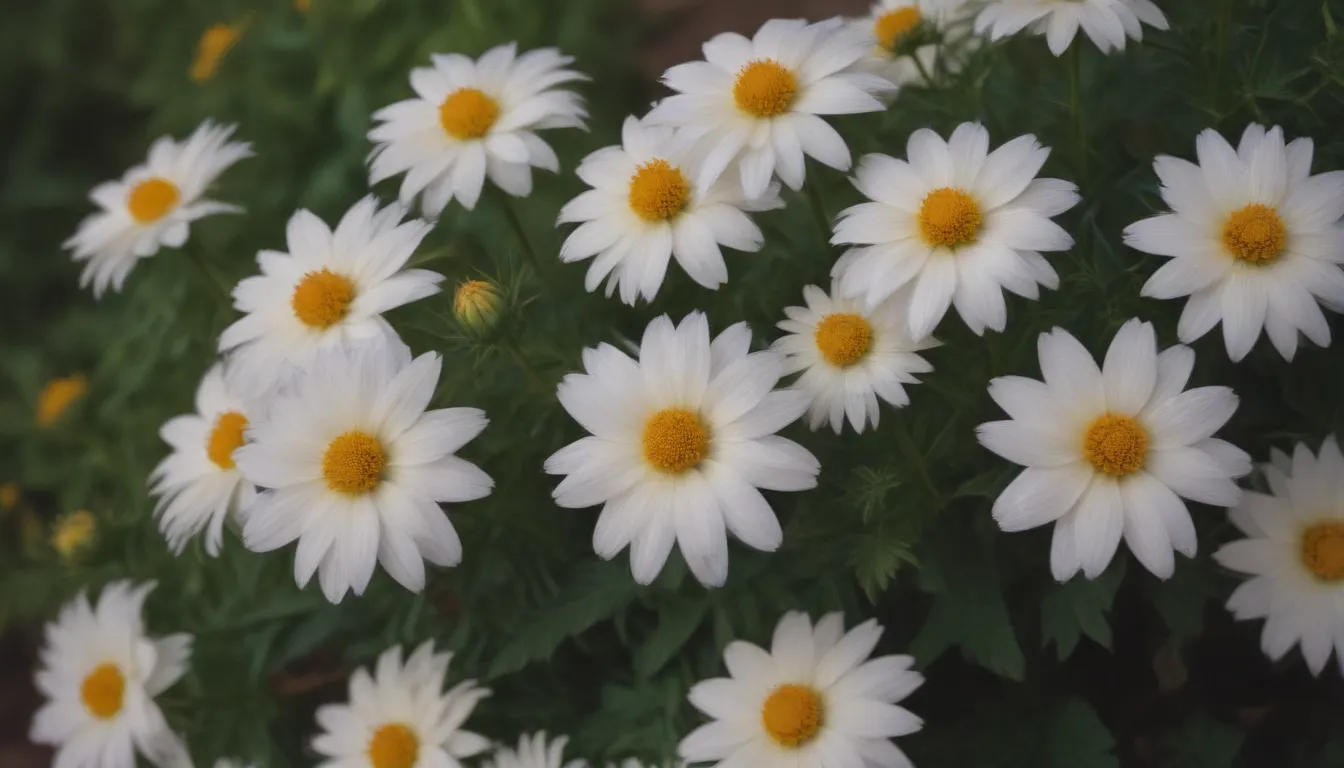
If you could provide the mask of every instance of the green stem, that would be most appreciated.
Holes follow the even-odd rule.
[[[514,231],[520,243],[521,248],[539,274],[544,274],[544,270],[540,256],[529,238],[512,199],[506,195],[502,195],[504,212],[511,227]]]
[[[1220,0],[1217,21],[1217,46],[1213,88],[1215,113],[1220,111],[1221,93],[1228,46],[1228,35],[1231,12],[1231,0]]]
[[[823,243],[829,245],[833,230],[831,224],[831,217],[827,214],[820,190],[820,181],[814,178],[813,182],[804,184],[809,205],[822,238]]]
[[[1082,71],[1081,44],[1076,39],[1069,49],[1069,70],[1070,88],[1069,107],[1075,135],[1076,162],[1080,184],[1086,175],[1087,167],[1087,143],[1085,118],[1082,106]]]
[[[549,392],[551,388],[546,385],[513,338],[509,337],[504,339],[503,344],[527,377],[540,391]]]
[[[195,249],[184,249],[188,257],[208,282],[227,308],[231,307],[232,303],[229,290]]]
[[[918,47],[915,50],[910,53],[910,57],[914,63],[924,82],[929,87],[934,87],[935,81],[918,56]]]
[[[908,461],[912,463],[935,504],[940,509],[943,504],[942,497],[932,480],[923,457],[909,432],[903,419],[897,418],[895,431],[899,447]]]

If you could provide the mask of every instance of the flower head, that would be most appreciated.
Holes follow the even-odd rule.
[[[17,506],[21,497],[21,493],[20,486],[14,482],[6,482],[0,485],[0,511],[6,511],[11,510]]]
[[[436,218],[454,198],[469,210],[475,207],[486,178],[511,196],[526,197],[532,190],[532,166],[555,172],[560,168],[555,153],[536,131],[564,127],[582,128],[587,114],[578,95],[557,86],[587,78],[565,67],[574,60],[551,47],[517,54],[514,42],[493,48],[474,61],[460,54],[434,55],[431,67],[413,69],[409,81],[417,96],[385,107],[372,116],[379,124],[367,136],[376,144],[370,158],[370,184],[404,173],[399,199],[407,206],[419,194],[425,215]]]
[[[585,373],[570,374],[558,385],[558,399],[569,414],[592,434],[554,453],[545,463],[546,472],[567,476],[552,493],[559,505],[573,509],[604,504],[593,533],[596,554],[608,560],[629,545],[634,580],[645,585],[657,576],[676,542],[695,577],[707,586],[722,586],[728,574],[728,532],[757,550],[775,551],[783,540],[779,521],[758,488],[793,492],[814,487],[820,464],[805,448],[774,433],[798,418],[807,407],[807,395],[797,390],[773,390],[784,369],[780,355],[768,351],[749,353],[751,335],[744,322],[728,328],[711,343],[708,322],[702,313],[692,312],[677,327],[664,315],[648,324],[635,361],[608,343],[583,351]]]
[[[462,282],[455,290],[453,304],[454,313],[458,321],[474,330],[482,330],[493,325],[497,319],[502,305],[502,298],[496,285],[488,280],[471,280]]]
[[[217,23],[206,29],[199,41],[195,58],[190,70],[190,77],[194,82],[202,83],[213,78],[218,70],[219,64],[241,37],[245,28],[244,24],[235,24]]]
[[[1143,286],[1142,295],[1164,300],[1189,295],[1177,329],[1182,342],[1191,343],[1221,321],[1227,353],[1234,362],[1244,358],[1264,331],[1285,360],[1294,358],[1300,332],[1317,345],[1329,346],[1332,332],[1318,304],[1344,312],[1344,228],[1338,223],[1344,212],[1344,171],[1310,175],[1312,140],[1301,137],[1285,145],[1281,129],[1248,125],[1236,150],[1212,128],[1199,134],[1196,145],[1199,164],[1163,155],[1154,161],[1163,199],[1172,211],[1131,224],[1123,233],[1127,244],[1138,250],[1170,258]]]
[[[72,405],[84,396],[88,389],[87,378],[79,372],[70,376],[57,378],[48,382],[39,393],[36,405],[35,422],[40,427],[49,427],[55,424],[69,409]]]
[[[908,766],[910,762],[891,739],[919,731],[922,720],[897,704],[923,683],[923,677],[911,669],[915,660],[909,656],[886,656],[869,659],[884,630],[874,619],[845,632],[841,613],[826,614],[814,627],[806,613],[787,613],[776,626],[770,651],[740,640],[728,644],[723,654],[730,677],[705,680],[693,686],[688,697],[692,705],[713,719],[680,741],[679,755],[690,763],[754,766],[795,765],[801,768],[821,768],[838,760],[851,765]]]
[[[1122,538],[1139,561],[1160,579],[1174,573],[1174,551],[1193,557],[1197,546],[1195,530],[1182,497],[1208,504],[1232,506],[1241,496],[1233,479],[1250,472],[1250,459],[1238,448],[1213,436],[1233,415],[1239,401],[1227,387],[1202,387],[1184,391],[1194,363],[1194,352],[1180,345],[1158,353],[1153,325],[1132,319],[1115,335],[1100,369],[1077,339],[1058,328],[1039,337],[1038,349],[1045,382],[1014,376],[996,378],[990,382],[989,394],[1011,419],[979,425],[979,442],[1002,457],[1027,467],[996,499],[992,514],[1003,530],[1013,532],[1055,523],[1050,565],[1057,580],[1064,581],[1081,569],[1087,578],[1096,578],[1109,564]]]
[[[581,759],[575,759],[565,762],[563,756],[564,751],[569,739],[563,736],[548,741],[546,732],[542,731],[532,734],[520,735],[517,747],[500,746],[492,753],[491,757],[482,763],[483,768],[588,768],[587,762]]]
[[[120,180],[96,185],[89,197],[101,209],[85,218],[63,247],[73,250],[73,260],[87,262],[79,280],[81,287],[92,284],[95,297],[100,297],[109,286],[118,292],[139,259],[153,256],[161,246],[181,247],[187,240],[191,223],[208,215],[241,212],[239,207],[202,198],[209,185],[232,164],[252,155],[250,144],[229,141],[236,127],[205,122],[182,143],[165,136],[154,141],[145,164],[132,167]]]
[[[879,0],[872,5],[868,15],[851,21],[856,31],[870,36],[874,41],[865,56],[854,65],[855,69],[876,74],[899,86],[920,82],[937,71],[938,67],[951,72],[960,71],[965,54],[980,44],[981,38],[972,34],[972,22],[979,5],[978,0]],[[921,34],[924,29],[936,32],[935,38],[931,35]]]
[[[51,538],[52,547],[62,559],[68,562],[92,544],[97,533],[97,520],[89,510],[81,509],[65,515],[58,519],[53,527]]]
[[[1124,50],[1127,38],[1142,41],[1142,24],[1161,30],[1168,30],[1168,22],[1159,8],[1150,0],[990,0],[976,19],[975,27],[978,34],[988,33],[994,41],[1017,33],[1026,28],[1033,34],[1045,36],[1051,52],[1058,56],[1067,49],[1081,28],[1103,54]]]

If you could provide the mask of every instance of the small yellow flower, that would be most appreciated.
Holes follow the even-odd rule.
[[[68,561],[90,545],[96,533],[97,522],[93,514],[87,510],[78,510],[62,517],[54,525],[51,537],[51,545],[63,560]]]
[[[211,26],[203,33],[198,44],[196,56],[190,71],[190,78],[197,83],[202,83],[214,77],[223,58],[242,36],[244,25],[219,23]]]
[[[20,489],[18,484],[14,482],[7,482],[0,485],[0,511],[6,511],[14,509],[18,504],[20,496]]]
[[[41,427],[48,427],[55,423],[69,408],[72,404],[83,396],[89,387],[83,374],[76,373],[70,376],[54,379],[47,383],[39,394],[36,409],[36,424]]]
[[[493,325],[498,315],[502,301],[497,285],[487,280],[470,280],[459,285],[454,296],[454,313],[459,322],[474,330],[483,330]]]
[[[311,7],[311,0],[294,0],[294,8],[300,12],[307,12]]]

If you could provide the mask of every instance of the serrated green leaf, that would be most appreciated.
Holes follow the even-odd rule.
[[[1075,698],[1067,701],[1050,717],[1047,727],[1047,765],[1053,768],[1118,768],[1120,764],[1118,758],[1110,753],[1115,745],[1115,740],[1090,704],[1083,700]]]
[[[1172,748],[1174,764],[1187,768],[1232,768],[1245,738],[1245,733],[1237,727],[1218,721],[1203,713],[1196,713],[1187,720],[1168,742]],[[1321,763],[1322,766],[1336,763]]]
[[[1096,580],[1087,580],[1080,575],[1063,584],[1052,583],[1044,589],[1041,600],[1041,621],[1042,645],[1047,646],[1052,642],[1056,645],[1058,660],[1063,661],[1069,659],[1083,634],[1109,650],[1112,642],[1111,629],[1106,617],[1125,572],[1125,560],[1117,557]]]
[[[658,610],[658,622],[654,633],[639,646],[634,658],[635,671],[641,677],[651,677],[681,649],[703,620],[708,608],[708,602],[702,599],[676,599],[660,606]]]

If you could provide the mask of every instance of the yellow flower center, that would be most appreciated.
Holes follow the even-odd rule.
[[[198,44],[196,56],[189,73],[192,80],[198,83],[204,82],[214,77],[221,61],[242,35],[243,25],[220,24],[211,25],[202,35]]]
[[[657,470],[671,474],[678,474],[697,467],[709,453],[710,433],[697,413],[688,409],[670,408],[659,411],[651,416],[646,423],[642,435],[643,454],[647,462]]]
[[[374,490],[382,480],[387,461],[383,446],[377,438],[364,432],[355,430],[343,433],[330,442],[324,453],[322,465],[325,480],[331,490],[352,495],[362,494]]]
[[[85,706],[94,717],[105,720],[116,716],[122,708],[125,685],[125,680],[117,665],[110,663],[102,663],[86,676],[81,686],[81,697]]]
[[[860,315],[848,313],[835,313],[826,316],[819,322],[814,332],[814,340],[822,357],[829,363],[838,367],[847,367],[861,360],[869,350],[872,338],[872,329],[870,323]]]
[[[392,723],[381,726],[377,729],[370,741],[368,751],[369,759],[373,768],[413,768],[419,756],[419,741],[415,733],[406,725],[399,723]]]
[[[766,731],[781,747],[794,748],[803,746],[815,738],[823,724],[824,713],[822,700],[818,693],[809,687],[792,684],[778,686],[767,698],[762,709],[762,722]]]
[[[734,99],[739,109],[758,118],[772,118],[784,113],[791,107],[798,90],[798,82],[795,74],[775,60],[767,58],[750,62],[742,67],[737,74],[733,90]]]
[[[39,426],[48,427],[63,415],[74,402],[84,395],[88,387],[87,381],[81,373],[70,376],[55,379],[47,383],[39,394],[36,411],[36,421]]]
[[[889,51],[894,51],[901,39],[917,27],[921,20],[921,14],[918,8],[912,6],[897,9],[887,12],[877,18],[874,27],[874,32],[878,45]]]
[[[1138,470],[1143,466],[1148,450],[1149,437],[1147,431],[1131,417],[1107,413],[1095,418],[1086,431],[1083,443],[1083,457],[1098,471],[1117,477],[1128,475]]]
[[[467,87],[452,91],[439,106],[439,117],[442,128],[449,136],[460,141],[480,138],[487,134],[498,118],[500,111],[498,103],[491,97],[479,89]]]
[[[139,224],[149,224],[160,219],[176,206],[180,198],[178,187],[168,180],[158,177],[152,177],[137,184],[130,192],[127,203],[130,214]]]
[[[217,419],[207,442],[207,455],[211,461],[224,470],[234,469],[233,452],[244,443],[244,432],[248,425],[248,419],[242,414],[236,411],[222,413]]]
[[[295,288],[291,302],[295,315],[307,326],[318,329],[326,329],[339,322],[344,318],[355,295],[354,285],[348,278],[325,269],[307,273]]]
[[[662,159],[656,159],[639,166],[630,180],[628,200],[632,210],[644,220],[652,222],[668,220],[680,213],[688,204],[690,196],[690,185],[681,170]]]
[[[944,187],[931,191],[923,200],[918,216],[918,223],[922,237],[929,245],[953,248],[975,242],[982,225],[982,214],[979,204],[966,192],[958,188]]]
[[[1344,580],[1344,523],[1336,522],[1324,522],[1313,525],[1306,530],[1302,539],[1301,557],[1308,570],[1320,580],[1332,582]]]
[[[1254,265],[1264,265],[1272,263],[1278,259],[1286,244],[1286,227],[1274,208],[1258,203],[1252,203],[1230,214],[1223,228],[1222,241],[1229,254],[1239,261]]]
[[[61,558],[68,560],[77,552],[91,542],[96,532],[96,520],[89,510],[78,510],[65,516],[58,521],[52,533],[51,545]]]

